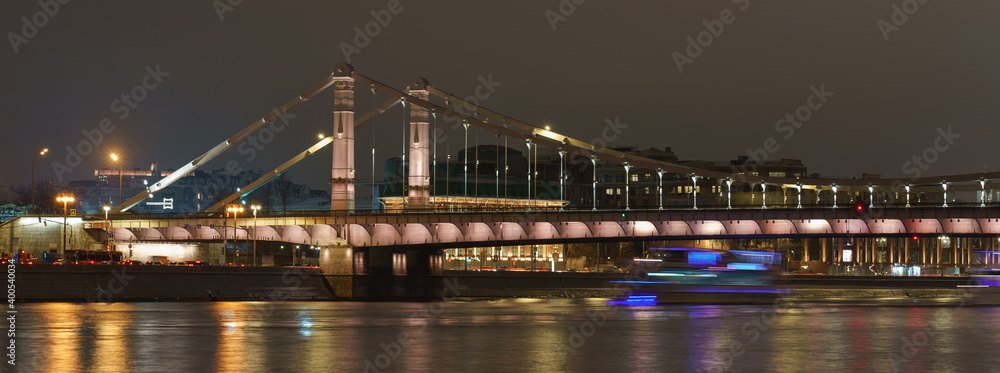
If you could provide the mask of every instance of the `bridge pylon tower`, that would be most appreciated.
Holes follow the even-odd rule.
[[[333,81],[334,95],[334,116],[332,138],[332,145],[331,202],[330,209],[354,211],[355,207],[355,185],[356,181],[354,155],[355,114],[354,109],[354,88],[355,80],[352,76],[354,69],[350,64],[338,64],[335,69]]]

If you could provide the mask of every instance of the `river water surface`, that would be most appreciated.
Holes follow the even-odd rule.
[[[612,307],[604,300],[521,300],[469,302],[399,303],[326,302],[88,303],[19,304],[17,320],[17,366],[23,371],[54,372],[92,371],[97,372],[151,371],[160,372],[379,372],[674,372],[697,371],[776,372],[1000,372],[1000,307],[946,307],[797,305],[785,307],[761,306],[664,306]]]

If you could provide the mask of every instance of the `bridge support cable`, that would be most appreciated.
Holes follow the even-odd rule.
[[[531,151],[532,143],[530,138],[526,140],[527,158],[526,157],[527,163],[527,186],[526,191],[529,202],[532,198],[531,192],[532,188],[532,174],[531,155]],[[529,211],[530,209],[530,203],[529,205]]]
[[[376,127],[374,119],[372,121],[371,160],[371,181],[372,185],[371,200],[371,211],[374,212],[377,210],[377,205],[376,196],[377,186],[375,182],[376,178],[376,149],[375,145],[376,133]],[[369,86],[372,94],[372,104],[375,105],[376,101],[376,90],[373,86]]]
[[[464,155],[463,166],[463,172],[464,176],[463,185],[463,196],[468,198],[468,162],[469,158],[468,149],[468,131],[469,125],[468,120],[463,120],[462,124],[464,129],[464,144],[463,151]]]
[[[597,160],[596,155],[591,155],[591,159],[593,170],[593,188],[592,186],[593,194],[593,199],[592,201],[593,205],[592,210],[595,211],[597,210]]]
[[[496,203],[495,210],[499,212],[500,206],[500,161],[499,157],[500,151],[500,136],[497,132],[496,137],[496,150],[494,155],[495,161],[495,175],[496,179],[495,194],[495,198]]]
[[[479,174],[478,169],[480,161],[479,158],[479,131],[475,131],[475,151],[474,178],[475,187],[474,190],[475,199],[477,208],[479,207],[478,201],[479,199],[479,183],[478,178]]]
[[[509,172],[508,155],[509,148],[508,147],[508,137],[505,136],[504,139],[504,199],[506,200],[508,197],[508,176]]]
[[[402,183],[402,192],[403,200],[405,201],[408,193],[408,180],[407,146],[408,140],[407,142],[406,129],[408,120],[406,106],[407,104],[406,97],[401,97],[402,112],[401,131],[401,159],[400,170],[401,174],[399,176]],[[404,202],[402,208],[405,210],[406,206]]]
[[[565,183],[566,177],[564,169],[565,169],[565,156],[566,152],[561,147],[557,150],[560,157],[560,172],[559,176],[560,194],[560,200],[565,202]],[[560,206],[560,210],[563,210],[563,206]]]
[[[437,167],[437,112],[432,110],[432,130],[431,136],[429,141],[432,141],[432,165],[430,174],[431,178],[431,183],[430,181],[431,189],[431,197],[437,194],[436,189],[436,184],[437,180],[436,176],[438,168]]]
[[[143,191],[110,210],[111,214],[126,211],[165,188],[236,145],[262,128],[300,104],[306,101],[334,84],[336,77],[334,73],[279,107],[274,109],[263,117],[193,160],[181,167],[164,178],[150,185]]]

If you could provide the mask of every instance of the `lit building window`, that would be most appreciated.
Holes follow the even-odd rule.
[[[630,177],[630,181],[633,182],[638,182],[639,180],[639,175],[637,174],[631,174]]]

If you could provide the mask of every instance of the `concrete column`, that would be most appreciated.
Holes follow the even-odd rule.
[[[804,262],[808,262],[810,261],[809,252],[809,240],[808,238],[804,238],[802,239],[803,245],[803,260]]]
[[[408,185],[408,208],[415,209],[428,209],[430,205],[430,145],[434,140],[429,133],[429,110],[411,103],[410,108],[409,168]],[[410,84],[408,94],[427,101],[429,94],[426,88],[428,84],[426,79],[417,78]]]
[[[822,260],[823,262],[828,264],[830,263],[829,259],[828,250],[828,238],[823,238],[819,241],[821,242]]]
[[[919,240],[920,252],[920,264],[922,265],[927,264],[927,256],[926,258],[927,246],[926,239],[921,239]]]
[[[901,261],[901,263],[905,265],[909,265],[910,261],[909,240],[910,239],[905,239],[901,242],[903,242],[903,257]]]
[[[832,239],[835,240],[836,248],[833,253],[836,261],[837,260],[842,259],[843,255],[844,245],[844,239],[842,238],[838,239],[834,238]]]
[[[355,254],[353,248],[348,246],[329,246],[321,249],[319,259],[320,269],[338,299],[353,299],[353,283],[355,272],[354,268]]]
[[[939,265],[941,264],[942,245],[941,241],[943,241],[939,238],[935,241],[937,241],[936,248],[936,256],[934,259],[934,264]]]
[[[332,152],[331,199],[331,210],[346,210],[353,211],[355,207],[355,195],[354,128],[354,80],[351,76],[354,67],[347,64],[338,64],[334,73],[334,109]]]

